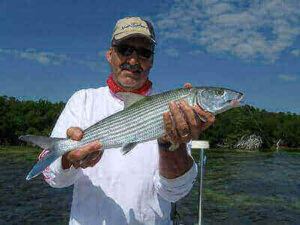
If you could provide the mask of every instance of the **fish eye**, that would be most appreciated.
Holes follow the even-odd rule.
[[[215,90],[215,94],[218,95],[223,95],[224,94],[224,90],[220,89],[216,89],[218,90]]]

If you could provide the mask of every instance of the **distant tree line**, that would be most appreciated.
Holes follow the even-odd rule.
[[[279,141],[281,146],[290,147],[300,147],[300,115],[288,112],[285,113],[281,112],[277,113],[259,109],[245,104],[245,106],[227,111],[217,116],[213,127],[203,133],[203,139],[208,139],[213,146],[232,146],[235,144],[244,136],[256,135],[261,137],[263,143],[262,147],[266,149],[275,147]]]
[[[218,115],[216,121],[213,126],[203,133],[201,139],[209,140],[212,147],[221,146],[233,146],[242,136],[255,134],[262,138],[264,148],[272,148],[280,139],[281,145],[289,147],[300,147],[300,116],[293,113],[288,113],[278,112],[280,113],[269,112],[247,105],[240,108],[236,108]],[[0,145],[18,145],[22,143],[17,139],[21,135],[29,134],[49,136],[53,128],[55,123],[65,104],[62,102],[56,103],[52,103],[46,100],[30,101],[18,100],[14,97],[0,96]]]
[[[53,128],[55,123],[65,104],[62,102],[56,103],[52,103],[46,100],[32,101],[24,101],[18,100],[14,97],[0,96],[0,145],[17,145],[21,143],[18,139],[18,137],[25,134],[42,135],[49,136]]]

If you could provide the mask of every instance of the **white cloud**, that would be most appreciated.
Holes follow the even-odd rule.
[[[29,48],[24,50],[14,49],[6,49],[0,48],[0,55],[11,55],[17,58],[22,59],[31,60],[43,65],[51,65],[58,66],[64,64],[64,63],[77,64],[81,65],[90,70],[93,72],[103,72],[107,73],[107,65],[105,57],[105,51],[100,50],[97,52],[97,56],[98,60],[94,60],[84,57],[80,60],[76,59],[70,57],[65,54],[49,52],[36,50],[37,49]]]
[[[291,51],[291,55],[292,54],[295,56],[300,56],[300,49],[295,49]]]
[[[295,81],[299,79],[299,76],[292,74],[282,74],[278,75],[279,79],[286,81]]]
[[[174,58],[175,58],[179,56],[179,53],[177,49],[173,48],[166,48],[164,51],[166,54]]]
[[[232,11],[232,6],[230,4],[226,3],[218,3],[220,4],[215,4],[207,10],[207,13],[211,15],[218,15],[223,13]]]
[[[167,40],[174,39],[184,40],[191,44],[199,46],[199,49],[204,49],[208,52],[216,54],[227,54],[238,57],[248,61],[258,59],[270,63],[276,61],[279,57],[282,51],[290,47],[300,33],[300,25],[299,21],[300,13],[300,1],[296,0],[253,0],[251,1],[241,0],[175,0],[170,10],[157,16],[154,20],[159,38],[162,43]]]
[[[35,61],[41,64],[48,65],[60,65],[68,60],[70,59],[66,56],[67,55],[54,53],[52,52],[38,51],[35,49],[27,49],[23,50],[11,49],[1,49],[0,54],[7,54],[12,55],[18,58],[30,60]]]

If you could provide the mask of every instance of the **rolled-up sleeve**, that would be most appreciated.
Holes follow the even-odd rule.
[[[80,173],[80,169],[76,169],[72,166],[68,169],[66,169],[66,170],[62,168],[61,157],[60,157],[50,165],[47,169],[43,171],[44,178],[47,183],[52,187],[59,188],[67,187],[73,184],[79,175]]]
[[[170,202],[175,202],[187,195],[193,186],[195,179],[197,175],[197,167],[196,163],[194,163],[191,169],[181,176],[174,179],[168,179],[160,175],[158,170],[155,174],[154,179],[154,181],[155,189],[161,197]]]
[[[192,167],[186,173],[179,177],[173,179],[169,179],[164,177],[160,175],[159,170],[156,171],[154,177],[154,185],[157,192],[161,197],[170,202],[175,202],[179,200],[188,194],[191,189],[192,188],[196,178],[198,170],[197,168],[197,164],[194,162]],[[187,146],[189,154],[191,154],[191,144],[190,142]]]
[[[69,127],[78,127],[82,128],[82,123],[84,114],[82,105],[85,104],[85,93],[82,91],[77,92],[70,98],[61,114],[58,119],[50,137],[66,138],[66,132]],[[51,186],[56,188],[60,188],[69,186],[73,184],[81,173],[81,169],[75,169],[73,166],[69,169],[65,170],[62,168],[62,164],[61,157],[60,157],[55,161],[43,171],[43,174],[46,182]]]

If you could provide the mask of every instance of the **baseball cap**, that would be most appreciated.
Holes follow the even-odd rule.
[[[145,20],[140,17],[125,17],[125,18],[118,20],[113,31],[112,38],[112,44],[116,44],[123,40],[128,38],[131,37],[139,36],[148,38],[153,44],[156,44],[154,30],[152,25],[150,21]]]

